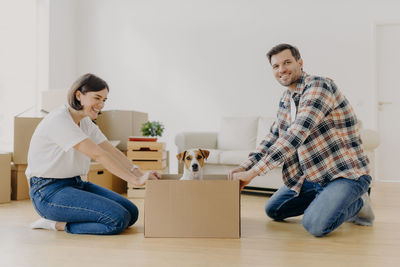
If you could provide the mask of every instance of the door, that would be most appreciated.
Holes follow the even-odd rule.
[[[400,174],[397,167],[400,163],[399,159],[400,149],[400,57],[400,23],[398,24],[382,24],[376,26],[377,72],[378,122],[378,127],[380,135],[380,144],[377,150],[376,157],[376,179],[379,180],[400,182]]]

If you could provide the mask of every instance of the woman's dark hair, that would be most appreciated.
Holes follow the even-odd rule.
[[[295,47],[289,44],[287,44],[283,43],[275,46],[267,53],[267,57],[270,63],[271,63],[271,58],[272,56],[281,52],[287,49],[289,49],[290,50],[292,55],[296,60],[297,61],[301,58],[299,50]]]
[[[82,94],[86,94],[88,92],[97,92],[102,90],[105,89],[109,90],[108,84],[102,79],[93,74],[87,73],[78,78],[73,84],[69,90],[68,95],[68,102],[71,107],[76,110],[80,110],[83,108],[80,102],[76,97],[76,91],[80,91]]]

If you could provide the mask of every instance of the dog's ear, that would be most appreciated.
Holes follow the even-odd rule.
[[[199,150],[205,159],[207,159],[210,153],[208,150],[199,149]]]
[[[185,156],[187,151],[183,151],[185,152],[182,152],[178,154],[176,155],[178,156],[176,156],[179,161],[184,161]]]

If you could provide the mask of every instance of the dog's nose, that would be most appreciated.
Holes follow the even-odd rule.
[[[198,163],[197,165],[196,163],[192,165],[192,167],[193,171],[197,171],[198,169]]]

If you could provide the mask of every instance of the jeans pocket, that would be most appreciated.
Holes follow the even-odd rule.
[[[49,178],[43,178],[37,177],[33,177],[31,178],[30,179],[30,192],[31,198],[37,195],[40,197],[43,190],[50,185],[56,182],[59,179]]]

